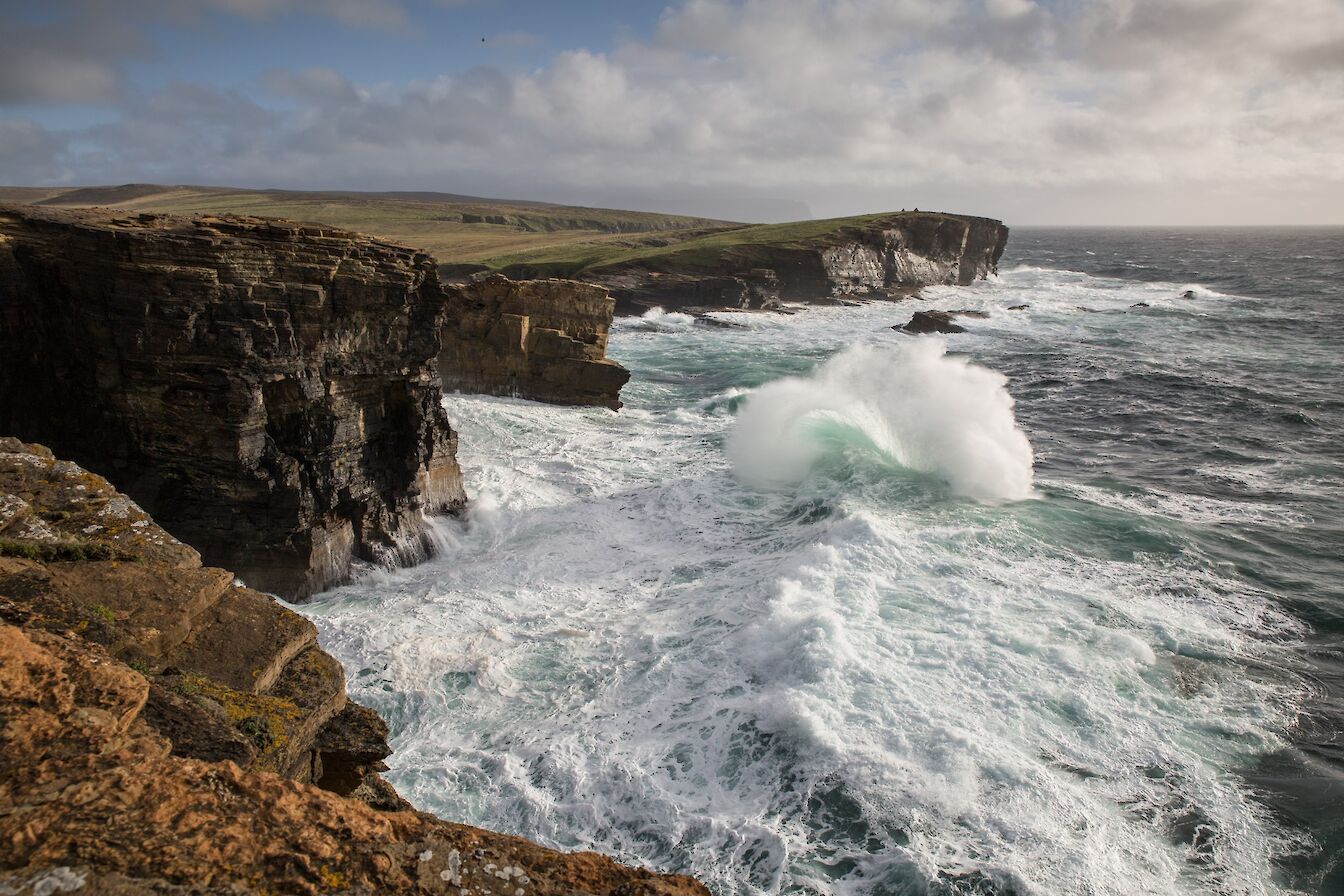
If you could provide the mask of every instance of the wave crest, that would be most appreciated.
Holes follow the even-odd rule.
[[[1032,496],[1033,450],[1014,416],[1014,403],[1002,374],[946,354],[946,342],[933,338],[916,340],[896,348],[854,345],[829,360],[807,377],[790,377],[764,385],[747,399],[726,447],[738,477],[758,487],[778,487],[801,482],[818,461],[840,450],[858,449],[905,468],[934,474],[945,480],[956,494],[987,501],[1027,499]]]

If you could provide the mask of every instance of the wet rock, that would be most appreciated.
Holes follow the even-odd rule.
[[[953,322],[953,313],[945,311],[920,311],[914,313],[909,321],[904,325],[897,325],[892,328],[915,334],[929,334],[933,333],[952,334],[966,332],[965,328]]]
[[[1027,302],[1022,304],[1015,305],[1013,306],[1009,306],[1007,310],[1013,311],[1028,310],[1031,306]]]
[[[1132,309],[1146,308],[1150,307],[1149,303],[1143,302],[1139,302],[1128,306]]]

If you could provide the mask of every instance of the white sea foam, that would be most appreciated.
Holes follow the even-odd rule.
[[[1279,828],[1241,784],[1236,770],[1280,745],[1299,698],[1291,683],[1246,673],[1242,659],[1272,667],[1301,628],[1264,593],[1191,551],[1108,552],[1115,518],[1171,529],[1187,518],[1239,521],[1231,504],[1188,504],[1175,495],[1127,504],[1039,476],[1040,501],[954,501],[924,476],[942,476],[965,493],[1018,498],[1032,489],[1032,453],[1000,375],[947,354],[941,342],[893,334],[913,306],[876,303],[860,308],[815,308],[800,316],[742,315],[743,329],[650,328],[644,319],[618,321],[611,351],[635,371],[620,414],[465,396],[448,399],[474,508],[431,562],[336,589],[299,608],[318,623],[323,643],[345,663],[353,695],[384,713],[394,730],[390,777],[420,808],[567,848],[595,848],[635,864],[694,873],[724,896],[809,892],[837,896],[932,892],[1071,894],[1280,894],[1275,863],[1301,845]],[[974,352],[989,333],[1064,345],[1105,321],[1073,310],[1085,301],[1117,310],[1145,295],[1147,284],[1117,289],[1078,276],[1039,271],[956,291],[928,290],[922,307],[988,309],[954,345]],[[762,490],[740,481],[744,465],[804,479],[796,488]],[[1143,317],[1115,315],[1112,326],[1142,326]],[[997,310],[1026,301],[1032,314]],[[1191,818],[1208,839],[1191,841]]]
[[[890,464],[943,477],[957,494],[985,500],[1016,500],[1031,497],[1033,456],[1030,443],[1014,419],[1013,401],[1002,375],[948,354],[944,340],[922,337],[892,348],[855,346],[830,359],[809,377],[792,377],[770,383],[753,394],[742,408],[726,449],[739,476],[751,483],[767,487],[800,482],[821,456],[832,450],[868,451]]]

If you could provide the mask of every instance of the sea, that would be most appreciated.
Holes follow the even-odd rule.
[[[766,894],[1343,894],[1344,882],[1344,229],[1016,229],[996,276],[967,287],[927,287],[915,299],[695,317],[662,309],[615,321],[608,352],[633,372],[619,412],[462,395],[447,396],[472,505],[464,518],[435,521],[438,556],[411,569],[373,570],[301,607],[346,669],[352,694],[388,719],[394,748],[386,776],[420,809],[567,850],[592,849],[647,868],[693,874],[719,896]],[[892,328],[925,309],[962,311],[963,334],[917,337]]]

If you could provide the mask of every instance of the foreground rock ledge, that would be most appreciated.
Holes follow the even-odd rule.
[[[518,838],[454,824],[411,810],[377,774],[387,731],[374,713],[346,700],[340,666],[316,646],[311,624],[264,596],[238,586],[225,570],[203,568],[194,551],[174,539],[102,479],[36,445],[0,438],[0,892],[12,894],[362,894],[579,894],[707,896],[708,890],[688,877],[655,875],[591,853],[562,854]]]

